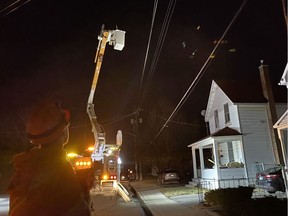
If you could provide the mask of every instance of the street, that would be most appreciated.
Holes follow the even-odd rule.
[[[129,191],[130,195],[129,194],[131,201],[129,202],[125,202],[123,198],[118,194],[114,196],[106,196],[93,194],[93,192],[91,192],[91,199],[93,203],[94,211],[94,215],[109,216],[115,216],[113,215],[122,216],[126,215],[143,216],[147,216],[150,214],[146,214],[143,209],[142,210],[141,204],[138,199],[133,193],[134,192]],[[9,196],[7,195],[0,195],[0,216],[8,216],[9,206]],[[129,189],[128,186],[127,189]]]
[[[94,210],[93,215],[110,216],[115,216],[113,215],[122,216],[126,215],[145,216],[150,216],[152,215],[147,206],[144,204],[143,200],[139,200],[134,189],[128,183],[122,183],[129,192],[130,201],[127,202],[118,194],[111,196],[100,195],[99,193],[91,191],[91,198],[93,205]],[[181,205],[190,208],[194,206],[198,205],[202,198],[197,194],[193,194],[191,195],[185,195],[172,197],[166,200],[172,200]],[[133,185],[141,192],[150,193],[155,189],[159,188],[159,185],[155,184],[155,180],[147,180],[139,182],[133,182]],[[9,208],[9,195],[0,195],[0,216],[7,216]],[[159,200],[162,204],[167,201],[163,200]],[[153,197],[156,198],[157,196]]]

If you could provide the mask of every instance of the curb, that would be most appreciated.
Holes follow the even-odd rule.
[[[148,207],[143,200],[142,196],[139,194],[131,184],[129,184],[131,188],[130,187],[131,192],[132,190],[135,195],[136,193],[137,198],[138,198],[141,205],[141,207],[147,216],[153,216],[153,215],[151,211]]]

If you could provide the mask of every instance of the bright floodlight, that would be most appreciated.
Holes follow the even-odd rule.
[[[120,157],[118,157],[117,162],[118,164],[122,164],[122,161]]]

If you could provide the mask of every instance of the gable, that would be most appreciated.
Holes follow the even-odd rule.
[[[206,109],[205,117],[205,121],[208,122],[210,116],[213,115],[213,112],[215,108],[219,106],[220,102],[222,107],[222,103],[228,101],[232,103],[232,102],[226,94],[222,90],[217,84],[214,80],[213,80],[211,85],[209,97]],[[220,100],[221,98],[221,102]]]

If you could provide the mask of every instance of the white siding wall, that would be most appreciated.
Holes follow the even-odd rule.
[[[219,128],[215,128],[215,122],[213,114],[213,111],[209,115],[209,125],[210,133],[212,134],[220,129],[222,129],[228,126],[239,131],[240,131],[240,126],[239,122],[237,106],[233,104],[229,98],[224,94],[222,90],[218,88],[218,90],[215,95],[215,101],[213,105],[213,110],[215,109],[219,110],[218,111],[219,119]],[[230,122],[229,124],[225,124],[224,108],[224,104],[227,103],[228,103],[230,116]]]
[[[270,135],[268,127],[266,105],[250,106],[243,106],[239,105],[238,108],[241,128],[241,132],[243,135],[243,142],[247,168],[248,168],[248,177],[255,177],[256,171],[255,166],[255,162],[261,162],[269,164],[275,164],[275,160],[272,147]]]

